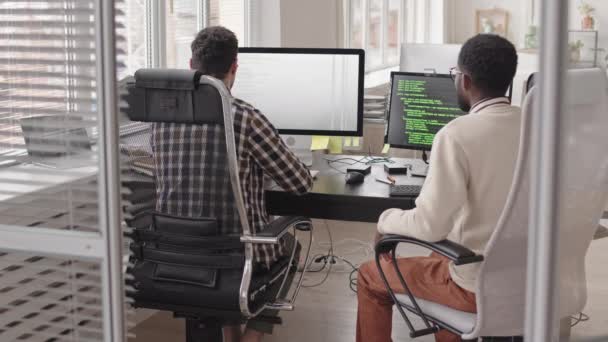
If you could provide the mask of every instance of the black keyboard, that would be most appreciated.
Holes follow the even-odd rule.
[[[420,193],[422,186],[420,185],[392,185],[390,188],[390,196],[393,197],[409,197],[418,196]]]

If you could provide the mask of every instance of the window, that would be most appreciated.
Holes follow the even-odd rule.
[[[239,39],[241,45],[246,45],[248,41],[248,23],[249,13],[246,0],[165,0],[161,2],[154,0],[126,0],[125,12],[126,16],[124,22],[126,41],[124,45],[127,57],[125,74],[133,74],[136,70],[146,67],[188,68],[191,55],[190,46],[198,31],[206,25],[221,25],[233,30]]]
[[[0,4],[0,52],[0,59],[4,59],[0,66],[0,153],[0,164],[13,157],[24,157],[26,146],[21,130],[22,119],[40,115],[62,118],[75,118],[80,119],[75,125],[90,127],[95,125],[96,114],[94,109],[95,101],[90,97],[95,91],[94,61],[91,56],[95,53],[95,47],[87,40],[92,34],[92,30],[90,1],[81,1],[66,0],[51,2],[28,2],[6,1]],[[35,146],[41,149],[51,149],[56,146]],[[59,15],[63,10],[66,15]]]
[[[403,34],[403,17],[402,12],[404,8],[405,1],[401,0],[355,0],[353,1],[347,1],[349,20],[348,46],[352,48],[364,48],[366,51],[366,69],[370,71],[387,68],[398,64],[399,60],[399,49]]]
[[[399,51],[402,33],[401,20],[401,0],[389,0],[388,3],[387,33],[386,37],[387,59],[388,64],[396,64],[399,60]]]
[[[126,21],[125,25],[126,31],[126,56],[127,54],[126,67],[127,73],[132,75],[137,70],[147,66],[148,56],[148,47],[147,40],[148,36],[146,28],[146,14],[148,10],[147,0],[130,0],[126,2]]]
[[[368,0],[369,6],[368,22],[366,29],[367,33],[366,58],[368,66],[372,68],[382,65],[383,45],[383,28],[384,24],[383,11],[383,6],[384,0]]]
[[[165,19],[166,27],[166,61],[167,67],[174,68],[189,68],[189,63],[191,56],[191,44],[199,30],[198,23],[197,4],[195,0],[171,0],[166,2],[166,15]]]
[[[234,32],[238,39],[240,46],[247,46],[248,42],[246,26],[246,18],[245,14],[246,10],[246,0],[209,0],[209,25],[213,26],[220,25],[225,27]]]
[[[364,32],[365,34],[364,25],[364,13],[363,0],[354,0],[350,2],[350,15],[351,21],[350,44],[350,48],[364,48]]]
[[[353,48],[364,48],[366,52],[366,68],[368,72],[387,69],[399,65],[400,45],[405,42],[412,43],[431,43],[442,44],[445,40],[445,0],[344,0],[347,16],[346,46]]]

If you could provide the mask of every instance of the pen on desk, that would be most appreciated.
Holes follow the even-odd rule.
[[[387,175],[387,178],[390,183],[391,181],[391,184],[395,184],[396,183],[396,179],[393,177],[389,175]]]
[[[379,178],[376,178],[376,181],[390,185],[392,185],[394,184],[390,182],[390,181]]]

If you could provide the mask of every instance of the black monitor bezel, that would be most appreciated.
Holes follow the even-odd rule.
[[[385,134],[385,138],[384,142],[392,147],[412,150],[425,151],[430,151],[432,146],[428,147],[429,148],[416,145],[406,144],[390,144],[388,140],[389,138],[390,125],[391,123],[390,117],[392,109],[393,83],[395,76],[406,76],[427,77],[446,78],[451,79],[451,76],[448,74],[426,73],[407,72],[399,71],[392,71],[391,74],[390,91],[390,95],[388,100],[387,125]],[[467,113],[462,114],[466,115]],[[456,88],[454,91],[456,92]]]
[[[280,134],[291,135],[310,135],[333,136],[352,136],[359,137],[363,136],[364,91],[365,61],[365,51],[361,49],[341,49],[319,48],[276,48],[254,47],[243,47],[238,49],[238,53],[274,53],[291,54],[332,55],[359,55],[358,101],[357,120],[357,129],[353,131],[317,130],[278,129]]]

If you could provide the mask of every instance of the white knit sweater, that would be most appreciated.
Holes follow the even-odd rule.
[[[416,208],[411,210],[389,209],[381,215],[378,225],[378,231],[383,234],[396,234],[414,237],[422,240],[434,242],[446,239],[456,242],[478,253],[482,253],[494,230],[505,203],[512,181],[519,143],[521,112],[519,107],[510,106],[506,98],[497,98],[480,102],[473,107],[470,114],[457,118],[444,127],[436,136],[433,145],[428,174],[421,193],[416,201]],[[457,266],[450,264],[450,273],[454,281],[464,289],[475,292],[479,264]]]

